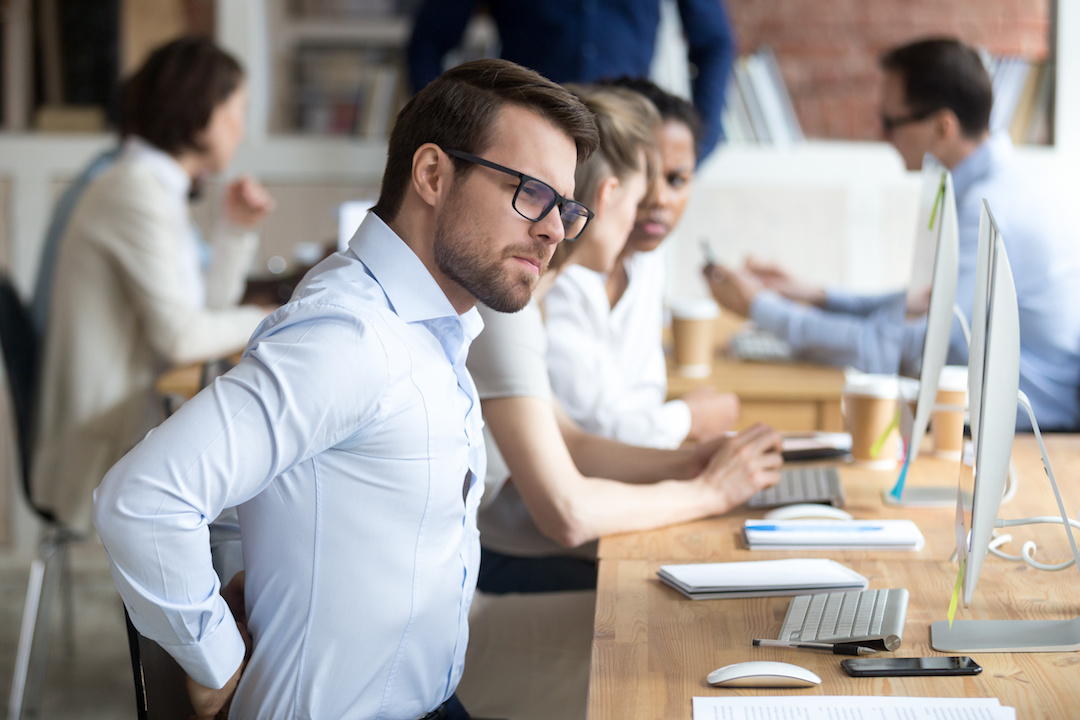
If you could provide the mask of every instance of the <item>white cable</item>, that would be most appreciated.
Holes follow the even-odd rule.
[[[1051,564],[1043,563],[1034,559],[1037,548],[1035,541],[1028,540],[1021,546],[1021,555],[1012,555],[1000,550],[1000,546],[1012,540],[1011,534],[999,535],[995,531],[993,539],[988,547],[989,551],[997,556],[1010,561],[1018,562],[1022,561],[1034,568],[1047,571],[1059,571],[1075,565],[1075,559],[1070,559],[1061,563]],[[1061,518],[1054,516],[1038,516],[1029,518],[1005,520],[998,520],[995,524],[1000,528],[1039,524],[1063,524]],[[1069,519],[1068,524],[1072,527],[1080,530],[1080,521]]]
[[[1055,479],[1040,430],[1028,397],[1023,391],[1018,391],[1018,404],[1024,408],[1028,415],[1042,456],[1043,465],[1052,487],[1059,510],[1060,516],[1042,516],[1011,520],[996,520],[995,527],[1002,528],[1033,524],[1058,524],[1080,529],[1080,521],[1072,520],[1068,516]],[[1035,560],[1036,544],[1029,540],[1023,544],[1020,556],[1012,556],[998,549],[1006,541],[1007,535],[995,537],[988,548],[995,555],[1013,561],[1022,561],[1034,568],[1047,571],[1057,571],[1076,565],[1080,570],[1080,555],[1073,532],[1069,529],[1067,534],[1073,558],[1062,563],[1048,564]],[[1011,488],[1007,489],[1006,496],[1016,492],[1016,483],[1013,470],[1010,464]]]
[[[1016,494],[1019,483],[1019,479],[1014,464],[1010,461],[1007,474],[1005,487],[1001,501],[1003,504],[1011,501]]]
[[[967,345],[970,346],[971,338],[971,332],[969,324],[966,317],[958,304],[953,304],[953,314],[959,322]]]

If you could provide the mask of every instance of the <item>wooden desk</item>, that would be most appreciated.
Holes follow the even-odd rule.
[[[948,561],[953,549],[953,509],[934,508],[902,511],[884,508],[878,496],[880,488],[890,486],[896,474],[845,469],[841,472],[851,501],[848,507],[857,517],[907,516],[916,520],[928,542],[921,552],[831,552],[807,553],[747,551],[736,539],[746,512],[655,531],[604,538],[600,544],[600,566],[588,716],[591,720],[690,719],[692,696],[810,694],[997,697],[1024,718],[1074,718],[1080,705],[1080,653],[980,654],[974,657],[985,669],[976,677],[851,679],[840,670],[838,656],[810,651],[750,647],[754,637],[775,637],[790,600],[784,597],[691,602],[655,578],[658,567],[669,562],[731,561],[800,556],[830,556],[868,577],[872,587],[906,587],[911,593],[903,644],[896,656],[936,655],[929,645],[929,624],[945,617],[957,567]],[[1048,574],[988,555],[971,608],[960,608],[957,618],[1065,619],[1080,614],[1077,569]],[[708,686],[704,677],[716,667],[751,659],[787,661],[809,668],[822,678],[822,686],[803,690],[725,690]],[[1016,498],[1002,508],[1001,517],[1020,517],[1057,512],[1032,436],[1020,436],[1013,456],[1022,484]],[[1080,470],[1080,436],[1051,436],[1046,440],[1068,509],[1073,515],[1080,504],[1080,485],[1072,481]],[[1015,529],[1013,538],[1038,540],[1043,562],[1068,558],[1068,545],[1060,526]],[[916,468],[919,482],[956,483],[956,464],[921,459]]]
[[[714,359],[712,375],[705,378],[686,378],[672,371],[669,364],[668,383],[668,399],[678,398],[693,388],[705,386],[736,394],[740,399],[741,413],[738,429],[742,429],[758,422],[764,422],[781,431],[803,431],[808,430],[843,431],[843,421],[840,402],[844,381],[842,369],[809,365],[747,362],[731,360],[718,353]]]
[[[163,396],[174,396],[187,400],[194,396],[199,390],[203,363],[174,367],[164,372],[155,383],[155,387],[158,393]]]
[[[802,364],[746,362],[728,359],[723,350],[727,337],[743,322],[722,314],[717,326],[718,342],[711,375],[705,378],[687,378],[675,372],[668,352],[668,399],[678,398],[693,388],[705,386],[736,394],[740,399],[742,411],[738,428],[744,428],[761,421],[783,431],[801,431],[810,430],[843,431],[840,401],[844,383],[843,371],[839,368]]]
[[[201,389],[204,379],[203,372],[205,366],[210,366],[211,377],[215,377],[239,362],[241,355],[239,352],[222,360],[199,363],[171,368],[160,375],[155,384],[156,391],[165,398],[177,398],[181,401],[189,400]]]

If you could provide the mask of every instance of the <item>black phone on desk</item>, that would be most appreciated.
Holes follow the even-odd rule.
[[[782,438],[782,457],[784,463],[812,460],[816,460],[843,457],[850,453],[851,445],[850,433],[802,432],[786,432],[781,434]]]
[[[983,670],[970,656],[934,656],[929,657],[895,658],[849,658],[841,661],[841,666],[848,675],[855,677],[931,676],[956,675],[975,675]]]

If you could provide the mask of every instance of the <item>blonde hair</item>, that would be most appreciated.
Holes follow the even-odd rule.
[[[600,140],[599,148],[586,160],[578,165],[575,175],[575,198],[586,205],[592,207],[603,182],[611,176],[623,181],[636,172],[645,171],[651,188],[659,171],[655,133],[655,128],[662,122],[657,109],[644,95],[624,88],[608,86],[568,84],[566,88],[579,98],[585,106],[595,114]],[[557,247],[548,268],[557,269],[565,263],[573,251],[576,242],[561,242]],[[645,168],[641,167],[643,155],[645,159]]]

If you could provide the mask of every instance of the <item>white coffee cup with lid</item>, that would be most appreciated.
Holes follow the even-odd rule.
[[[852,459],[856,464],[873,469],[888,469],[896,467],[898,441],[897,404],[900,388],[897,376],[881,374],[853,373],[846,377],[843,398],[845,424],[852,437]]]
[[[721,311],[715,300],[704,298],[680,298],[671,303],[672,323],[673,355],[676,372],[687,377],[706,377],[711,374],[715,348],[714,341],[716,321]]]

